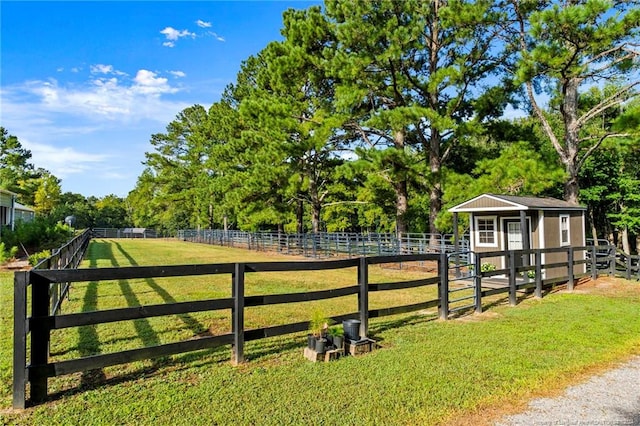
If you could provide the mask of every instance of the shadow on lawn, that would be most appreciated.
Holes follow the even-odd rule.
[[[207,332],[208,328],[188,314],[178,314],[177,317],[181,319],[188,328],[196,335],[202,336],[203,332]],[[148,278],[144,280],[162,299],[166,304],[177,303],[176,299],[152,278]],[[128,252],[124,250],[120,244],[116,242],[115,245],[120,253],[128,260],[131,266],[139,266],[135,260]]]
[[[171,362],[169,357],[154,358],[152,365],[136,372],[107,379],[103,368],[82,372],[78,391],[95,388],[104,385],[125,382],[155,372],[159,367],[181,365],[186,361],[178,358]],[[94,268],[98,266],[98,260],[108,259],[112,267],[131,266],[139,266],[135,260],[120,244],[109,241],[94,241],[91,247],[89,267]],[[102,353],[101,342],[97,330],[97,325],[78,327],[78,344],[77,349],[81,357],[86,357]],[[136,333],[145,347],[161,345],[160,338],[147,319],[133,320]],[[98,311],[98,281],[88,283],[83,300],[82,312]],[[141,306],[140,301],[128,280],[118,280],[118,284],[128,306],[132,307]],[[211,334],[205,326],[188,314],[177,315],[195,335],[201,336]],[[162,298],[165,303],[177,303],[176,299],[172,296],[152,278],[144,280],[151,289]],[[123,257],[127,258],[129,265],[122,265],[117,260],[112,249],[114,245]],[[59,392],[58,396],[75,392],[68,390]],[[205,351],[207,352],[217,352],[225,347]],[[197,351],[198,356],[202,356],[202,351]],[[55,399],[55,394],[50,396]]]
[[[78,350],[81,357],[85,357],[101,353],[100,341],[97,331],[97,325],[82,326],[78,328],[78,339],[79,337]],[[98,282],[93,281],[88,283],[83,300],[82,312],[93,311],[97,310],[98,290]],[[97,381],[103,381],[106,377],[102,369],[95,369],[82,372],[80,382],[80,387],[84,388],[88,385]],[[91,256],[95,253],[101,253],[109,249],[109,243],[103,242],[94,242],[90,256],[90,264],[89,266],[93,268],[97,266],[97,256]]]
[[[194,368],[225,363],[229,363],[228,347],[218,347],[182,354],[190,357],[181,357],[174,359],[164,358],[150,366],[146,366],[127,373],[115,375],[109,378],[103,373],[100,377],[94,373],[91,380],[87,380],[78,387],[71,388],[49,393],[47,399],[50,402],[60,400],[66,397],[84,393],[89,390],[104,388],[121,384],[133,382],[142,378],[151,378],[164,375],[170,372],[175,372],[187,370]],[[218,355],[218,352],[220,356],[213,357],[213,355]]]

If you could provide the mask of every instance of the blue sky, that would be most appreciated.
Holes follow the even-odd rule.
[[[62,190],[101,197],[110,194],[126,197],[143,169],[144,153],[152,150],[149,140],[152,134],[162,132],[181,110],[193,104],[208,106],[219,99],[225,85],[234,82],[242,60],[259,51],[271,41],[281,39],[282,13],[289,8],[303,9],[317,2],[297,1],[99,2],[25,2],[1,1],[0,6],[1,22],[0,57],[0,123],[32,153],[32,164],[49,170],[62,180]]]

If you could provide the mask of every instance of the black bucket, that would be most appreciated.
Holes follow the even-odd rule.
[[[359,340],[359,332],[361,321],[354,319],[351,319],[343,321],[344,337],[350,340]]]

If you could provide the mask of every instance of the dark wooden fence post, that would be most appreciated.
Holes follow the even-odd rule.
[[[232,328],[233,336],[232,359],[232,364],[237,365],[244,362],[244,283],[245,263],[236,263],[233,275],[233,289],[234,307],[232,311]]]
[[[31,332],[31,367],[38,367],[48,364],[49,351],[50,330],[47,324],[43,321],[32,321]],[[41,279],[35,280],[33,276],[30,276],[32,292],[32,319],[42,319],[49,316],[50,308],[49,290],[50,284],[47,280]],[[44,402],[47,398],[47,386],[48,378],[45,372],[41,369],[37,368],[29,372],[29,381],[31,385],[30,391],[31,399],[34,403]]]
[[[368,304],[368,263],[366,257],[360,257],[358,268],[358,282],[359,286],[358,301],[358,306],[360,318],[360,330],[359,332],[361,336],[368,336],[368,330],[369,309]]]
[[[13,409],[25,409],[27,372],[26,366],[27,362],[26,347],[27,296],[27,287],[29,279],[29,272],[16,272],[14,278],[14,317],[13,362]]]
[[[507,253],[508,258],[509,272],[509,302],[511,306],[515,306],[517,304],[516,285],[516,267],[515,262],[516,258],[516,254],[514,250],[509,250]]]
[[[475,275],[474,273],[475,309],[475,313],[482,313],[482,304],[481,300],[482,292],[482,280],[481,261],[481,257],[477,253],[474,257],[474,267]],[[473,253],[469,253],[470,257]]]
[[[440,313],[440,319],[444,320],[448,320],[449,310],[449,295],[448,268],[448,261],[446,253],[441,253],[439,261],[439,272],[440,276],[439,285]]]
[[[597,271],[597,261],[596,254],[597,252],[595,244],[591,249],[591,276],[592,280],[596,280],[598,276]]]
[[[535,297],[542,298],[542,252],[539,248],[535,252]]]
[[[574,288],[574,251],[573,247],[568,247],[567,252],[568,258],[567,256],[568,272],[568,290],[572,291]]]

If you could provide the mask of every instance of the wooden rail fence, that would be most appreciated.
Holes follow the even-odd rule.
[[[248,307],[322,300],[357,294],[357,305],[352,312],[333,317],[335,321],[353,318],[360,319],[360,335],[368,335],[369,319],[438,307],[440,318],[447,319],[458,307],[450,307],[456,301],[449,296],[458,289],[469,289],[474,295],[461,298],[473,300],[473,304],[464,307],[480,312],[482,308],[482,298],[508,292],[511,304],[516,305],[516,293],[534,287],[536,297],[542,297],[542,289],[555,283],[568,282],[568,288],[573,288],[574,280],[586,274],[573,274],[575,265],[584,263],[590,266],[590,274],[595,277],[598,271],[595,256],[576,261],[576,251],[595,253],[596,247],[569,248],[485,253],[471,256],[474,260],[473,266],[461,264],[457,255],[444,253],[365,257],[326,261],[284,262],[257,262],[170,266],[141,266],[110,268],[68,269],[37,269],[15,273],[14,302],[14,357],[13,408],[24,408],[27,401],[26,388],[29,383],[30,402],[35,404],[46,400],[48,378],[136,361],[227,345],[231,345],[231,361],[236,364],[244,361],[244,342],[308,330],[308,321],[254,329],[245,329],[244,310]],[[171,343],[54,362],[48,357],[52,330],[161,316],[231,309],[231,333],[197,338]],[[182,276],[229,274],[233,297],[121,308],[78,313],[60,314],[52,305],[51,290],[55,285],[65,284],[68,292],[69,283]],[[353,284],[326,290],[297,293],[246,296],[244,283],[246,274],[282,271],[304,271],[354,268],[358,271]],[[369,283],[369,266],[388,263],[433,261],[438,265],[437,276],[417,280],[383,283]],[[431,300],[423,300],[407,305],[371,310],[368,302],[370,292],[414,288],[422,286],[438,286],[438,298]],[[506,256],[508,268],[481,272],[482,259],[490,256]],[[567,254],[567,261],[551,265],[541,265],[542,253],[563,249]],[[550,266],[567,268],[566,277],[542,281],[542,269]],[[533,257],[536,261],[530,265],[517,267],[515,260],[521,256]],[[529,269],[535,271],[535,278],[530,281],[521,279]],[[499,279],[504,283],[487,287],[487,281]],[[26,313],[30,301],[30,315]]]

